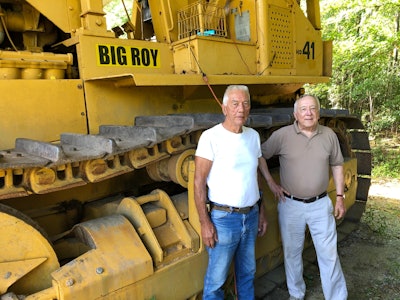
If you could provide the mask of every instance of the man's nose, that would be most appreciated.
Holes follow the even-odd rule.
[[[310,108],[306,108],[306,113],[307,115],[311,115],[312,113],[312,109]]]
[[[241,112],[245,110],[246,108],[246,104],[244,103],[238,103],[238,111],[242,111]]]

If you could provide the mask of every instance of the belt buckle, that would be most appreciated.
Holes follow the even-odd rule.
[[[311,197],[313,198],[303,199],[302,202],[305,203],[311,203],[318,199],[317,197]]]

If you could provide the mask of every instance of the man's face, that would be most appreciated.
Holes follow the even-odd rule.
[[[238,90],[234,90],[230,92],[229,97],[227,104],[222,106],[224,113],[226,117],[226,121],[232,126],[240,126],[244,125],[249,115],[250,109],[250,101],[248,97],[245,92]]]
[[[295,118],[298,122],[299,126],[301,129],[308,128],[314,128],[317,126],[320,115],[319,114],[319,109],[316,100],[312,97],[307,96],[299,100],[296,111],[294,113]]]

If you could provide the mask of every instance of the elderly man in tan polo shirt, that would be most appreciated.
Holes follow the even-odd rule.
[[[280,229],[282,238],[287,284],[291,299],[304,299],[306,288],[303,278],[303,269],[302,254],[304,243],[306,226],[308,226],[313,239],[318,261],[324,297],[328,300],[340,300],[347,299],[347,288],[337,252],[337,237],[335,217],[339,219],[345,215],[344,194],[343,158],[337,136],[331,129],[318,123],[320,106],[319,100],[315,97],[310,95],[304,95],[295,102],[294,109],[295,122],[274,132],[271,136],[262,146],[263,156],[268,159],[275,155],[279,155],[280,169],[281,190],[275,193],[279,198],[278,208]],[[326,193],[329,181],[329,169],[332,171],[337,194],[335,208]]]

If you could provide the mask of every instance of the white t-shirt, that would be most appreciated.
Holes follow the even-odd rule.
[[[208,191],[209,200],[218,204],[239,207],[253,206],[259,198],[259,189],[257,179],[258,159],[261,155],[260,138],[258,133],[252,128],[243,127],[242,133],[234,133],[227,130],[220,124],[202,132],[195,155],[209,160],[213,162],[210,172],[207,179]]]

